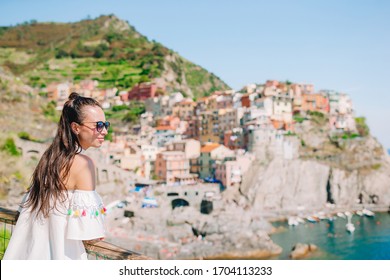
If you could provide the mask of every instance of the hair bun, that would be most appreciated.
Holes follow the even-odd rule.
[[[79,97],[81,96],[77,93],[75,92],[73,92],[69,95],[68,99],[70,100],[74,100],[78,98]]]

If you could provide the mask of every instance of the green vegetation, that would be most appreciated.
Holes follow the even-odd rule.
[[[158,42],[150,41],[139,33],[131,26],[127,29],[118,30],[117,26],[125,24],[113,15],[72,23],[48,23],[28,22],[18,26],[0,29],[0,66],[7,66],[15,75],[19,75],[33,87],[41,88],[54,82],[61,82],[68,80],[75,82],[86,79],[98,80],[100,88],[108,88],[115,87],[121,90],[128,90],[138,83],[151,81],[156,78],[164,78],[166,72],[172,73],[177,77],[174,81],[168,82],[167,86],[174,90],[182,90],[182,84],[189,87],[196,99],[217,90],[229,89],[227,85],[216,76],[202,68],[184,59]]]
[[[105,139],[112,142],[113,140],[113,129],[112,125],[110,125],[107,135],[106,134]]]
[[[297,134],[293,132],[289,131],[283,136],[297,136]]]
[[[0,252],[1,260],[4,255],[6,249],[8,245],[9,241],[11,237],[11,232],[9,231],[4,228],[1,230],[0,237]]]
[[[8,138],[4,141],[6,142],[0,147],[0,150],[4,151],[10,155],[13,156],[21,156],[22,153],[21,152],[16,146],[15,142],[13,138]]]
[[[38,139],[37,139],[31,136],[28,132],[23,131],[18,133],[18,137],[21,139],[35,142],[39,143],[43,143],[45,141]]]
[[[293,118],[297,123],[302,123],[305,119],[306,121],[306,118],[298,114],[296,115],[294,115]]]
[[[379,163],[375,164],[374,164],[370,167],[374,170],[377,170],[381,168],[381,164]]]
[[[48,95],[48,93],[46,92],[39,92],[38,95],[42,97],[47,97]]]
[[[320,118],[325,118],[325,115],[323,113],[316,111],[308,111],[308,113],[310,116],[314,116]]]
[[[124,122],[127,122],[134,123],[138,122],[139,116],[145,112],[145,104],[142,102],[133,101],[128,105],[120,105],[114,106],[111,108],[107,110],[105,110],[105,114],[108,119],[115,120],[120,120]]]
[[[145,112],[145,107],[144,103],[140,102],[134,102],[130,104],[129,110],[126,114],[122,119],[123,121],[133,123],[137,122],[139,118],[139,116]]]
[[[18,133],[18,137],[24,140],[30,140],[31,138],[30,134],[26,132],[22,131],[23,132]]]
[[[194,97],[197,99],[203,96],[209,96],[213,92],[219,90],[223,90],[227,88],[220,84],[220,80],[214,75],[208,72],[202,68],[187,61],[182,60],[177,64],[171,63],[172,69],[183,69],[187,83],[193,91]],[[200,85],[207,85],[209,89],[206,92]],[[178,75],[179,74],[178,78],[180,78],[182,73],[181,71],[177,70]],[[177,82],[181,83],[181,80]]]
[[[356,127],[360,136],[363,137],[368,136],[370,132],[369,129],[369,128],[366,123],[366,118],[364,117],[359,117],[355,118]]]
[[[44,106],[42,106],[42,110],[45,117],[54,122],[58,123],[60,118],[60,114],[59,113],[56,109],[56,104],[54,101],[50,101]]]
[[[328,120],[327,116],[320,112],[314,111],[307,111],[308,115],[311,116],[311,120],[319,125],[323,126]]]
[[[359,135],[361,134],[351,133],[345,133],[340,137],[345,140],[348,139],[354,139],[361,136]]]
[[[23,179],[23,176],[21,172],[19,171],[15,171],[15,174],[14,172],[13,177],[20,181]]]
[[[129,106],[124,104],[122,105],[116,105],[112,107],[112,111],[115,112],[116,112],[124,110],[128,110],[129,108]]]

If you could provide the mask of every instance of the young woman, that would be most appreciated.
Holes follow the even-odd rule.
[[[101,147],[110,124],[106,121],[104,113],[98,102],[91,98],[83,97],[76,93],[72,93],[64,106],[55,138],[40,160],[33,174],[31,183],[20,209],[20,214],[3,259],[88,259],[82,240],[100,239],[104,237],[103,217],[106,210],[99,195],[95,192],[95,168],[92,160],[81,152],[91,147]]]

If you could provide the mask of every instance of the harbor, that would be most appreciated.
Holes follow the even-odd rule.
[[[308,253],[303,259],[334,260],[386,260],[390,259],[390,215],[386,212],[375,212],[375,216],[353,214],[351,217],[351,222],[354,226],[355,230],[351,232],[347,230],[346,226],[348,222],[347,216],[343,217],[341,214],[333,216],[333,219],[324,219],[314,222],[305,221],[295,226],[289,225],[287,221],[281,222],[274,222],[273,225],[280,230],[271,235],[271,239],[283,249],[282,253],[274,259],[289,259],[292,248],[298,243],[307,244],[313,244],[318,248],[313,252]]]

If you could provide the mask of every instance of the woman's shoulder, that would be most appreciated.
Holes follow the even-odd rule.
[[[92,159],[85,155],[79,154],[75,156],[75,157],[70,170],[69,185],[70,189],[91,190],[95,190],[95,167]]]
[[[94,163],[92,159],[88,156],[83,154],[77,154],[74,159],[73,163],[74,167],[78,168],[87,168],[94,167]]]

